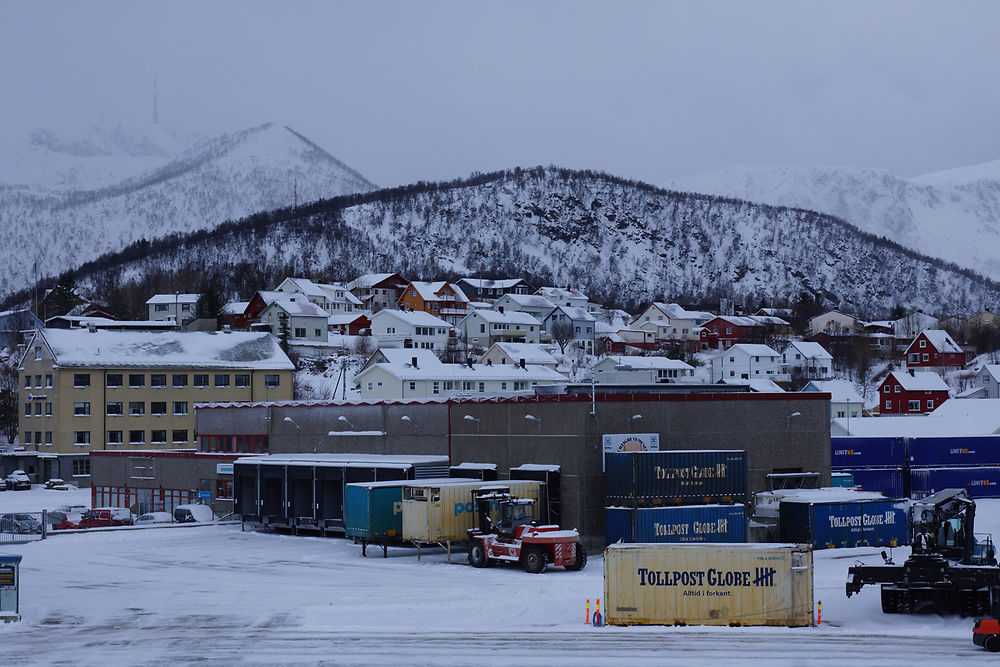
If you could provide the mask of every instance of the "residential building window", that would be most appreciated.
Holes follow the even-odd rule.
[[[91,463],[89,458],[84,458],[82,459],[74,459],[72,462],[72,472],[73,476],[89,476],[91,473]]]
[[[166,304],[154,304],[154,312],[167,312],[168,310],[168,305]]]
[[[35,375],[35,387],[37,388],[41,388],[42,386],[42,377],[39,373],[39,375]]]
[[[31,417],[32,411],[32,404],[30,403],[25,403],[24,406],[24,416],[27,417]]]
[[[921,348],[925,348],[926,346],[926,340],[923,340],[923,339],[919,341],[919,347]]]
[[[166,443],[166,430],[150,430],[150,442],[159,444],[162,443]]]
[[[110,388],[119,388],[123,386],[123,378],[122,374],[107,374],[106,379],[106,386]]]
[[[437,396],[440,392],[440,382],[435,380],[432,384],[432,394]]]
[[[934,400],[927,400],[926,403],[926,409],[930,411],[934,409]]]
[[[322,330],[320,329],[314,329],[314,335],[316,338],[320,338],[322,334]]]
[[[889,410],[891,410],[892,405],[890,400],[886,400],[885,403],[884,409],[888,411]]]
[[[209,376],[206,374],[195,374],[193,377],[193,387],[209,387]]]
[[[410,381],[409,384],[409,390],[411,391],[415,391],[416,387],[416,382],[414,381]]]
[[[297,327],[294,330],[294,336],[297,338],[304,338],[306,335],[306,329]]]
[[[188,442],[188,431],[184,429],[176,429],[172,431],[172,443],[184,443]]]
[[[173,404],[173,414],[178,415],[188,414],[188,406],[187,402],[183,401],[174,401]]]
[[[52,402],[46,402],[45,405],[45,415],[48,416],[52,416],[53,412],[53,406]]]
[[[52,431],[46,431],[45,434],[45,442],[44,444],[48,445],[52,445],[53,443],[53,438]]]
[[[35,347],[34,350],[34,356],[35,360],[41,360],[42,356],[42,351],[41,347]]]
[[[41,417],[42,415],[42,403],[39,402],[34,404],[34,413],[36,417]]]
[[[122,444],[123,440],[122,431],[118,430],[108,431],[106,432],[107,437],[106,440],[107,444],[112,445]]]
[[[929,360],[929,356],[928,353],[925,353],[921,356],[923,356],[923,361],[925,362]]]
[[[191,304],[187,303],[183,303],[185,304],[181,304],[181,308],[182,312],[187,312],[191,310]]]
[[[27,388],[31,388],[31,378],[30,374],[25,376],[24,387]]]
[[[89,372],[84,374],[74,374],[74,387],[80,388],[85,387],[91,387],[90,376]]]
[[[216,500],[233,500],[233,480],[229,479],[217,479],[215,482],[215,496]]]
[[[145,403],[140,401],[136,402],[129,402],[129,415],[145,415]]]
[[[129,430],[129,444],[143,444],[145,441],[145,430]]]
[[[896,385],[894,388],[894,392],[896,393],[900,393],[901,391],[901,387],[900,385]]]
[[[367,389],[368,391],[372,391],[373,389],[373,384],[372,382],[368,382],[367,385]]]
[[[54,377],[50,374],[46,374],[48,375],[45,375],[45,387],[47,388],[51,388],[52,386],[52,377]]]
[[[485,383],[483,382],[479,382],[478,385],[478,391],[480,392],[484,392],[485,390]]]
[[[920,410],[920,400],[908,400],[908,410],[911,411],[916,412]]]
[[[75,431],[74,434],[74,445],[89,445],[91,441],[90,438],[90,431]]]
[[[30,431],[25,431],[24,438],[24,444],[31,444],[32,442],[32,432]]]
[[[144,387],[145,385],[145,376],[142,374],[129,374],[129,387],[135,388]]]
[[[277,374],[265,374],[265,387],[280,387],[280,376]]]
[[[106,405],[106,415],[110,416],[123,415],[123,402],[108,402]]]
[[[474,384],[474,382],[468,381],[463,381],[462,384],[462,390],[465,391],[469,391],[473,390]]]
[[[188,387],[188,374],[174,374],[172,377],[172,387]]]
[[[150,387],[165,387],[167,386],[165,374],[150,374]]]
[[[236,374],[234,383],[236,387],[250,387],[250,374]]]
[[[159,402],[155,401],[150,403],[150,414],[155,415],[165,415],[167,412],[167,404],[164,400]]]
[[[91,414],[90,403],[88,402],[74,402],[74,416],[88,416]],[[41,404],[37,404],[38,410],[39,416],[41,412]]]
[[[216,374],[214,377],[214,383],[216,387],[226,387],[230,386],[230,376],[227,374]]]

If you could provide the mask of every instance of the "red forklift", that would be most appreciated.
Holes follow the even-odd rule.
[[[564,567],[568,570],[581,570],[586,565],[587,556],[576,529],[562,530],[558,525],[539,525],[535,518],[535,500],[513,497],[507,487],[494,486],[474,490],[472,494],[478,517],[478,527],[469,529],[469,564],[479,569],[500,562],[520,564],[527,573],[542,573],[548,564]],[[495,513],[498,517],[498,523],[492,521]]]

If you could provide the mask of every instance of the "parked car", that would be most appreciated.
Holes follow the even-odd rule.
[[[30,478],[28,476],[23,470],[15,470],[7,476],[6,480],[8,488],[11,490],[30,490],[31,486]]]
[[[131,511],[127,508],[107,507],[90,509],[84,513],[79,525],[80,528],[87,528],[117,526],[129,525],[133,525],[133,519]]]
[[[4,491],[7,490],[8,486],[5,478],[1,477],[0,478],[0,491]]]
[[[47,519],[50,529],[57,530],[78,529],[83,516],[82,512],[68,512],[56,510],[47,512]]]
[[[214,519],[214,514],[209,506],[198,504],[186,504],[175,507],[173,514],[174,520],[180,523],[195,522],[212,522]]]
[[[145,525],[169,523],[173,523],[173,518],[171,514],[167,512],[149,512],[138,516],[135,521],[135,525]]]
[[[23,534],[41,533],[41,522],[31,514],[21,513],[9,513],[0,515],[0,532]]]

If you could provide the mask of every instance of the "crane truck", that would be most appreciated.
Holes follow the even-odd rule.
[[[945,489],[911,504],[911,556],[901,565],[896,565],[882,552],[885,565],[866,565],[859,563],[849,568],[846,592],[848,599],[868,584],[881,584],[881,605],[884,613],[918,613],[925,612],[979,616],[993,612],[995,603],[1000,601],[1000,575],[991,536],[983,534],[978,537],[974,532],[975,502],[964,489]]]

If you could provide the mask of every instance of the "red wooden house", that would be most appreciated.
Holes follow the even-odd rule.
[[[910,372],[893,371],[882,382],[879,390],[881,415],[894,414],[925,414],[931,412],[948,399],[949,388],[937,373],[925,371],[916,373],[911,370]]]
[[[755,343],[763,340],[765,332],[764,326],[756,320],[748,317],[732,316],[717,316],[701,325],[700,337],[701,349],[716,349],[725,350],[739,343]]]
[[[964,351],[946,331],[940,330],[928,329],[923,331],[911,342],[906,351],[906,364],[908,368],[932,368],[937,371],[963,369],[966,362],[966,356]]]

